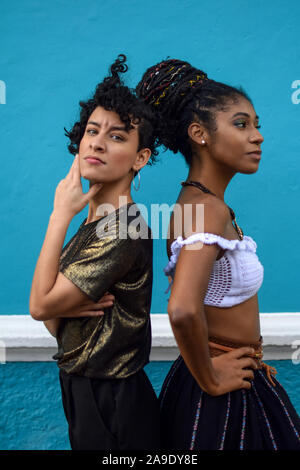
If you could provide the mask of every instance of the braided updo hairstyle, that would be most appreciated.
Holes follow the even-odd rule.
[[[175,59],[170,59],[161,62],[147,69],[136,88],[137,95],[153,108],[159,117],[161,127],[157,129],[157,136],[160,144],[176,153],[179,151],[184,157],[187,163],[191,164],[193,152],[188,134],[188,128],[191,123],[196,121],[201,122],[211,133],[217,130],[215,115],[216,111],[225,110],[230,102],[235,103],[242,97],[246,99],[251,103],[250,99],[242,88],[237,88],[209,79],[206,73],[193,67],[187,62]]]
[[[120,75],[126,72],[128,68],[125,55],[120,54],[115,61],[110,67],[110,74],[105,78],[96,87],[93,97],[87,101],[80,101],[79,104],[81,108],[79,121],[75,123],[70,131],[65,129],[65,135],[71,140],[68,149],[72,155],[78,153],[80,142],[84,134],[88,120],[95,109],[99,106],[109,111],[113,111],[119,115],[120,119],[124,124],[127,132],[134,127],[132,124],[138,125],[139,145],[138,150],[148,147],[151,151],[151,156],[148,162],[150,165],[156,161],[156,157],[158,153],[155,132],[158,127],[158,117],[151,107],[137,97],[135,92],[123,84]]]

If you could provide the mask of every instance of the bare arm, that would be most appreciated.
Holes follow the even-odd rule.
[[[250,382],[244,379],[253,377],[253,371],[242,369],[249,366],[256,368],[255,362],[250,358],[241,357],[252,352],[251,348],[242,348],[213,359],[210,358],[208,343],[208,331],[204,308],[204,299],[208,284],[211,271],[219,250],[218,245],[202,245],[199,241],[191,250],[189,246],[182,248],[177,264],[175,276],[168,307],[168,312],[173,332],[182,356],[192,375],[203,390],[212,395],[217,395],[239,388],[250,388]],[[213,233],[223,236],[228,219],[228,209],[221,204],[216,206],[207,202],[205,206],[205,232]],[[193,231],[197,231],[194,226]],[[184,234],[188,236],[189,232]]]
[[[44,324],[52,336],[56,337],[58,328],[61,321],[61,318],[70,317],[74,318],[90,316],[100,316],[104,315],[104,308],[112,306],[114,301],[114,296],[108,292],[97,302],[90,300],[88,300],[63,312],[60,312],[60,318],[56,318],[49,320],[44,321]]]
[[[203,299],[208,283],[208,279],[207,275],[203,275],[205,271],[209,273],[213,262],[217,254],[217,250],[215,246],[203,246],[198,252],[182,249],[177,263],[176,272],[168,307],[168,312],[172,329],[182,356],[191,373],[202,389],[208,392],[218,386],[218,379],[214,371],[208,348],[208,336],[207,323],[203,307]],[[203,276],[199,279],[199,273]],[[201,266],[199,263],[201,257]]]
[[[30,302],[30,312],[33,317],[34,318],[38,316],[38,311],[42,309],[48,294],[51,292],[57,280],[59,268],[59,260],[61,253],[64,240],[71,218],[53,212],[50,217],[48,227],[44,241],[36,266],[31,287]],[[57,311],[52,314],[57,315]]]
[[[45,321],[59,318],[63,314],[83,302],[89,300],[89,297],[64,276],[59,271],[59,261],[66,233],[70,222],[75,214],[79,212],[85,207],[89,200],[101,188],[96,185],[92,186],[87,194],[83,194],[81,185],[79,165],[78,160],[75,158],[69,173],[65,179],[60,182],[56,190],[54,204],[54,208],[50,218],[44,242],[36,265],[31,288],[29,307],[31,315],[35,319]],[[54,323],[48,324],[52,331],[58,323]]]

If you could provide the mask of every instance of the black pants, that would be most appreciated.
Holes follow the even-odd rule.
[[[146,374],[143,369],[129,377],[124,379],[104,379],[90,378],[67,373],[60,368],[59,376],[64,410],[69,426],[69,437],[72,450],[158,450],[160,445],[160,431],[158,399]]]

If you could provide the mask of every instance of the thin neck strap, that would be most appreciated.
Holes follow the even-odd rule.
[[[188,180],[189,181],[182,182],[181,185],[184,186],[193,186],[199,189],[205,193],[208,193],[216,197],[217,197],[216,194],[211,191],[202,184],[200,182]],[[233,209],[226,204],[229,210],[232,220],[234,224],[234,227],[240,239],[243,239],[244,235],[242,230],[238,225],[236,221],[236,217],[234,212]]]

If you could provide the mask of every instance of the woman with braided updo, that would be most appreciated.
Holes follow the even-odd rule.
[[[182,219],[173,213],[170,222],[167,250],[170,260],[164,272],[172,279],[168,311],[170,321],[180,352],[165,380],[159,397],[161,410],[163,449],[300,449],[300,420],[284,389],[274,377],[276,370],[263,362],[257,293],[263,281],[263,268],[256,254],[257,245],[251,237],[245,235],[237,223],[234,212],[224,201],[224,192],[235,173],[252,174],[258,170],[263,139],[259,129],[258,118],[251,101],[244,91],[209,79],[205,73],[180,60],[167,60],[148,69],[137,87],[137,94],[155,110],[160,119],[160,128],[156,130],[160,143],[175,153],[180,152],[189,166],[189,172],[177,199],[177,204],[181,209]],[[204,209],[204,220],[197,219],[197,208],[200,204]],[[187,204],[193,207],[188,221],[184,209]]]
[[[44,243],[35,269],[30,298],[30,312],[34,319],[42,321],[57,340],[58,351],[54,358],[58,363],[63,405],[69,428],[71,450],[126,450],[130,449],[153,450],[159,447],[159,402],[143,367],[149,362],[151,343],[150,312],[153,272],[151,231],[142,218],[131,194],[131,183],[138,190],[134,178],[146,164],[154,161],[157,153],[154,132],[156,119],[152,111],[136,97],[135,93],[123,84],[121,76],[127,69],[125,55],[120,55],[112,65],[108,76],[98,85],[91,99],[81,103],[80,119],[66,135],[70,138],[69,150],[75,157],[69,172],[56,188],[54,205]],[[66,232],[71,220],[89,203],[88,217],[84,219],[75,234],[62,249]],[[89,181],[90,189],[85,195],[82,191],[81,177]]]

